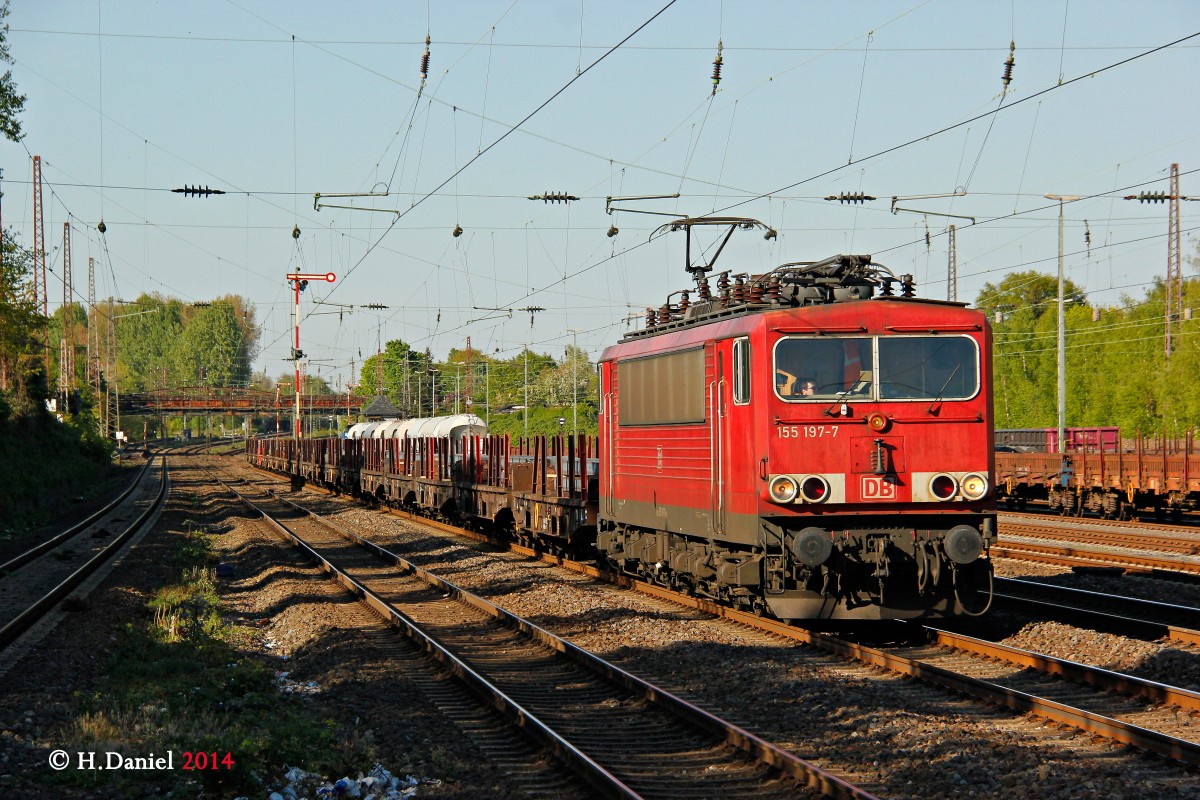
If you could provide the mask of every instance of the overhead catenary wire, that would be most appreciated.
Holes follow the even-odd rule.
[[[483,149],[431,190],[422,194],[407,210],[398,213],[381,236],[379,242],[400,219],[437,193],[477,161],[506,139],[595,67],[601,63],[630,39],[673,6],[679,0],[670,0],[665,5],[567,82],[519,121],[501,134]],[[353,265],[349,267],[338,286],[345,286],[346,280],[359,268],[372,248]]]
[[[857,128],[861,106],[869,51],[874,35],[874,30],[870,30],[867,34],[863,50],[863,56],[858,93],[853,121],[849,147],[849,153],[847,164],[854,163],[853,153],[856,137]]]
[[[217,36],[188,34],[120,33],[24,27],[10,27],[10,33],[56,36],[117,39],[284,45],[290,44],[290,34],[283,38]],[[390,47],[422,44],[422,39],[312,39],[304,39],[304,44],[339,46],[371,46]],[[927,52],[968,53],[993,52],[995,47],[962,45],[948,46],[922,46],[905,46],[875,47],[876,52],[922,53]],[[1049,45],[1025,47],[1024,50],[1057,53],[1063,50],[1075,52],[1130,50],[1141,50],[1141,45]],[[731,50],[760,53],[827,52],[829,47],[742,44],[727,48]],[[643,45],[631,44],[625,49],[655,52],[708,52],[711,48],[706,44],[658,44]],[[560,43],[528,41],[498,42],[497,47],[513,49],[538,49],[577,50],[581,46],[577,43]],[[475,41],[448,39],[440,42],[448,46],[471,46]],[[583,50],[603,50],[609,45],[584,43]],[[905,16],[921,6],[928,4],[927,0],[899,16]]]
[[[579,262],[577,259],[573,258],[570,260],[575,263],[572,263],[560,264],[561,268],[557,271],[561,274],[559,275],[566,274],[573,274],[578,266],[584,266],[588,263],[590,263],[590,260],[586,262]],[[354,253],[353,250],[359,250],[360,253],[359,245],[355,245],[352,249],[350,253],[347,252],[348,260],[344,262],[348,265],[353,261],[353,257],[357,255],[357,253]],[[551,230],[553,229],[545,225],[538,225],[544,237],[547,230]],[[470,215],[471,208],[470,204],[464,202],[463,207]],[[863,214],[862,219],[866,220],[869,224],[870,218],[869,214]],[[354,231],[354,235],[355,234],[361,235],[363,232],[360,227]],[[405,64],[411,71],[412,62],[409,62]],[[339,250],[344,252],[348,248],[339,246]],[[429,165],[427,163],[425,173],[430,174],[428,169]],[[503,237],[497,236],[496,239],[503,241]],[[114,255],[116,255],[117,251],[114,243]],[[339,242],[347,241],[349,240],[344,239],[339,240]],[[581,250],[586,249],[586,245],[580,248]],[[393,243],[394,242],[385,242],[385,245]],[[553,248],[558,251],[562,248]],[[378,226],[376,226],[376,232],[378,232]],[[433,127],[437,128],[436,123]],[[469,138],[473,138],[475,137],[470,137],[468,134]],[[614,246],[617,244],[613,242]],[[1003,227],[1003,223],[999,223],[1002,225]],[[393,235],[393,241],[395,238]],[[199,238],[197,241],[201,241]],[[400,106],[399,102],[397,105]],[[871,63],[876,63],[875,61]],[[435,119],[435,124],[437,121]],[[482,149],[481,147],[477,149]],[[1007,260],[1012,260],[1011,258]],[[871,47],[874,49],[874,46]],[[571,237],[574,239],[574,236]],[[731,73],[731,77],[733,77]],[[186,234],[186,232],[182,232]],[[322,248],[322,252],[324,252]],[[457,181],[456,186],[457,188]],[[415,61],[415,59],[412,60]],[[800,207],[803,208],[803,206]],[[736,104],[735,107],[736,109]],[[465,183],[464,186],[465,188]],[[454,265],[449,265],[452,266]],[[462,265],[457,265],[460,266]]]
[[[790,183],[778,189],[762,193],[725,207],[718,211],[725,212],[757,200],[772,196],[841,171],[851,164],[873,160],[968,125],[974,122],[1017,107],[1022,104],[1079,82],[1096,76],[1199,37],[1198,31],[1081,75],[1075,77],[1021,98],[1014,102],[951,124],[925,134],[887,147],[850,163],[839,165]]]

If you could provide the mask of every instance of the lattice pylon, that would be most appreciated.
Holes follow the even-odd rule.
[[[40,306],[46,322],[44,346],[46,376],[50,374],[48,292],[45,259],[45,239],[43,219],[41,156],[33,156],[33,218],[34,222],[33,239],[34,304],[35,309]]]
[[[63,276],[62,334],[60,346],[60,364],[59,389],[65,403],[66,397],[75,389],[74,328],[74,319],[72,310],[73,290],[73,279],[72,275],[70,223],[64,221],[63,246]]]
[[[1165,355],[1169,359],[1174,348],[1175,329],[1183,318],[1183,285],[1181,265],[1179,163],[1172,163],[1170,169],[1169,215],[1168,244],[1165,305]]]

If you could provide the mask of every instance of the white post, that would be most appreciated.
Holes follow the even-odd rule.
[[[1058,453],[1065,453],[1065,416],[1066,394],[1065,369],[1065,312],[1064,289],[1064,226],[1063,207],[1064,203],[1079,200],[1081,196],[1045,194],[1045,198],[1059,201],[1058,236],[1058,293],[1057,346],[1057,417]]]
[[[577,395],[578,391],[577,362],[578,356],[577,335],[581,329],[571,328],[566,329],[571,333],[573,342],[572,362],[573,390],[573,435],[578,435],[577,416],[577,408],[578,402]]]

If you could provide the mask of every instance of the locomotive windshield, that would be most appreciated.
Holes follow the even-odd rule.
[[[979,371],[977,349],[974,341],[966,337],[880,337],[878,341],[880,399],[965,399],[974,396],[978,388]]]
[[[942,336],[824,337],[790,337],[779,340],[775,347],[774,377],[777,396],[789,401],[822,400],[903,400],[966,399],[974,396],[979,389],[979,361],[977,344],[967,336]]]
[[[868,337],[834,338],[797,338],[784,339],[778,342],[775,352],[775,372],[776,392],[784,399],[804,400],[809,398],[826,400],[842,397],[869,399],[871,395],[872,357],[872,339]]]

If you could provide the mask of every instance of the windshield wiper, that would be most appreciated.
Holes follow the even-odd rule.
[[[926,412],[932,415],[934,414],[934,407],[941,402],[944,393],[949,384],[953,379],[963,364],[960,362],[955,367],[942,386],[928,408]]]
[[[836,393],[836,398],[830,406],[822,413],[827,416],[839,416],[841,413],[833,413],[834,408],[845,404],[846,398],[850,396],[851,390],[847,389]]]

